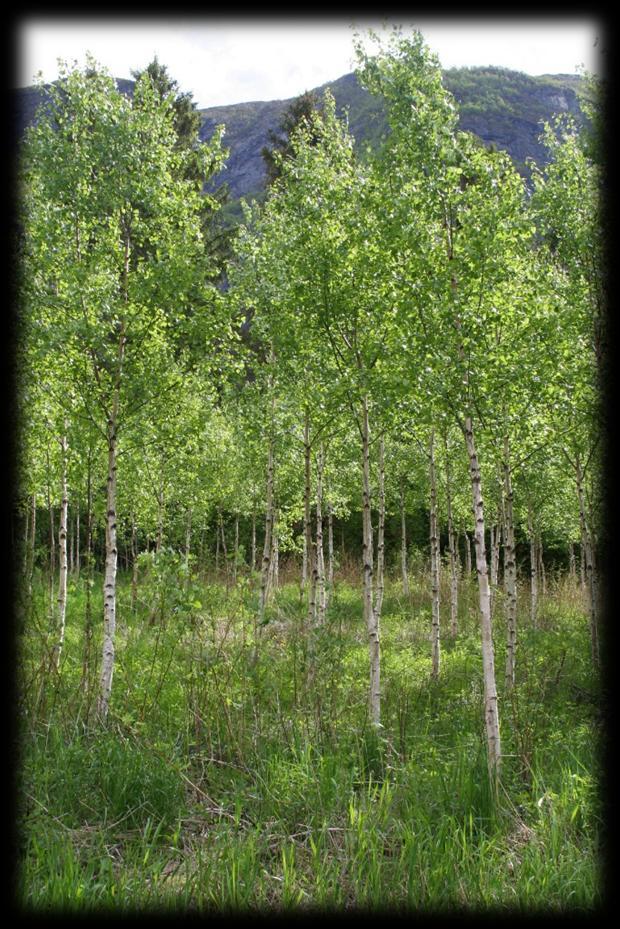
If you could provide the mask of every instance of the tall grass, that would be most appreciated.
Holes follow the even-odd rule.
[[[22,905],[32,911],[197,911],[390,909],[590,912],[601,899],[598,853],[599,811],[596,701],[580,699],[597,691],[590,659],[587,619],[577,592],[563,580],[547,596],[540,629],[530,629],[527,615],[521,616],[515,691],[506,694],[498,672],[504,763],[499,802],[495,802],[487,780],[482,713],[482,674],[474,596],[461,617],[458,639],[444,638],[441,679],[430,681],[430,608],[424,577],[413,577],[409,598],[396,580],[387,584],[382,625],[383,728],[376,733],[369,724],[366,695],[368,659],[359,588],[341,580],[333,592],[326,627],[315,636],[312,676],[297,583],[283,585],[270,607],[254,663],[256,591],[245,581],[235,587],[212,580],[179,585],[151,574],[143,579],[137,610],[132,614],[128,578],[121,578],[117,658],[110,717],[104,729],[92,717],[93,694],[84,687],[82,668],[85,591],[83,580],[72,587],[60,673],[49,668],[50,643],[45,618],[45,578],[36,586],[21,636],[22,765],[19,815],[23,847],[18,894]],[[497,670],[503,667],[504,633],[500,607],[495,607]]]

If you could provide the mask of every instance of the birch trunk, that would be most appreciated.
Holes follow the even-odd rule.
[[[62,470],[61,483],[61,498],[59,536],[59,574],[56,625],[57,640],[54,649],[53,658],[55,669],[59,668],[62,649],[64,644],[66,611],[68,567],[67,538],[68,506],[67,473],[67,436],[63,434],[61,441],[61,466]]]
[[[133,614],[136,610],[138,583],[138,563],[137,540],[137,535],[135,517],[133,511],[131,517],[131,545],[132,567],[131,592],[131,610]]]
[[[306,588],[308,580],[309,571],[311,571],[310,565],[312,544],[311,533],[311,516],[310,512],[311,506],[310,498],[311,488],[311,448],[309,436],[309,415],[306,410],[304,421],[304,544],[302,570],[302,595]]]
[[[80,559],[80,522],[79,505],[76,509],[75,536],[76,540],[75,561],[75,569],[76,579],[79,579],[81,566]]]
[[[405,503],[405,497],[404,484],[401,480],[400,495],[401,536],[401,569],[403,588],[403,592],[405,596],[409,596],[408,566],[407,563],[407,541],[406,526]]]
[[[370,488],[370,431],[367,399],[365,396],[362,403],[362,473],[363,535],[364,609],[364,615],[368,633],[370,669],[369,694],[369,711],[372,724],[376,727],[380,726],[380,642],[377,615],[373,607],[373,542],[370,503],[371,499]]]
[[[438,530],[437,507],[437,491],[434,444],[434,428],[431,432],[429,454],[430,476],[430,544],[431,566],[431,611],[432,615],[431,638],[432,666],[431,674],[433,679],[438,680],[440,665],[440,547]]]
[[[325,620],[326,603],[324,554],[323,543],[323,526],[322,505],[323,483],[324,453],[322,445],[317,455],[317,480],[316,503],[316,551],[318,595],[318,606],[317,619],[318,625],[323,625]]]
[[[452,638],[456,638],[458,623],[458,592],[459,564],[457,544],[457,534],[454,528],[451,503],[451,478],[448,443],[446,434],[444,437],[446,458],[446,495],[448,530],[449,558],[450,570],[450,634]]]
[[[266,491],[265,534],[261,570],[261,581],[259,594],[258,615],[258,624],[259,630],[264,623],[265,610],[267,599],[269,575],[271,561],[273,517],[273,475],[274,469],[273,446],[273,440],[270,436],[268,452]],[[255,647],[257,648],[257,641]]]
[[[504,437],[503,485],[504,513],[504,570],[505,610],[507,629],[506,664],[505,682],[507,690],[514,686],[515,678],[516,645],[517,629],[517,590],[516,557],[513,506],[513,491],[512,487],[508,437]]]
[[[253,507],[252,516],[252,525],[251,548],[251,567],[252,571],[256,571],[256,515],[255,510]]]
[[[530,601],[530,614],[532,625],[536,630],[538,622],[538,561],[537,554],[536,537],[534,528],[531,504],[528,504],[528,531],[530,542],[530,590],[531,594]]]
[[[90,448],[87,463],[86,527],[85,552],[85,564],[87,572],[85,616],[85,628],[81,687],[86,691],[90,691],[90,666],[92,650],[92,640],[93,630],[91,600],[91,588],[93,577],[92,539],[92,462]]]
[[[463,425],[470,466],[470,474],[475,522],[475,546],[478,581],[484,684],[485,723],[489,772],[494,785],[500,772],[501,751],[498,704],[495,675],[489,588],[485,540],[484,509],[482,493],[480,469],[477,454],[472,419],[468,415]]]
[[[235,517],[234,551],[233,572],[233,580],[236,581],[237,575],[237,568],[239,552],[239,514],[236,512]]]
[[[328,574],[327,579],[330,593],[333,588],[334,578],[334,546],[333,523],[333,511],[331,503],[328,503],[327,517],[328,523]]]
[[[32,493],[30,525],[30,533],[28,553],[28,558],[26,572],[26,578],[28,594],[29,598],[32,594],[32,586],[34,570],[36,534],[36,495]]]
[[[467,531],[464,531],[465,547],[465,556],[466,564],[465,569],[468,579],[471,577],[472,569],[471,546],[470,539]]]
[[[118,551],[117,546],[116,508],[117,468],[117,433],[126,338],[125,320],[123,319],[120,326],[116,375],[110,415],[107,426],[108,464],[106,522],[106,550],[104,580],[104,614],[103,649],[100,679],[100,690],[97,710],[99,717],[104,721],[107,717],[112,686],[115,652],[114,642],[116,627],[116,582]],[[130,247],[129,232],[125,234],[123,282],[124,298],[128,303],[128,282]]]
[[[591,531],[587,521],[582,467],[578,453],[575,460],[575,473],[579,504],[579,511],[583,557],[585,568],[585,574],[589,596],[591,645],[593,662],[598,666],[599,660],[598,613],[597,608],[597,589],[593,557],[593,551]]]
[[[106,551],[104,581],[104,631],[98,712],[99,716],[105,720],[108,713],[114,667],[115,649],[114,643],[116,626],[116,581],[118,552],[117,547],[116,514],[117,423],[118,407],[118,392],[114,399],[114,408],[108,424],[107,436],[108,450],[107,499],[106,514]]]
[[[569,543],[569,575],[573,581],[576,577],[576,562],[574,546],[572,540]]]
[[[375,604],[374,608],[376,629],[379,629],[384,591],[385,537],[385,494],[384,439],[382,435],[379,441],[378,466],[378,519],[377,542],[377,562],[376,581]]]

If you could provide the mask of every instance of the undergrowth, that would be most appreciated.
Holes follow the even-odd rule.
[[[578,595],[564,583],[549,594],[538,630],[520,616],[516,686],[508,693],[503,686],[504,636],[501,606],[495,605],[495,638],[504,761],[499,797],[495,803],[487,779],[482,714],[482,669],[474,600],[463,583],[458,637],[443,636],[440,680],[430,681],[430,610],[421,593],[426,579],[413,579],[409,597],[395,580],[386,589],[382,621],[382,728],[376,733],[369,723],[366,697],[368,658],[359,589],[340,581],[331,595],[327,624],[315,634],[310,650],[298,584],[287,584],[275,595],[263,627],[255,629],[256,592],[250,578],[233,585],[187,577],[165,583],[157,572],[144,578],[132,612],[129,578],[121,577],[116,665],[110,714],[105,728],[94,717],[101,630],[97,622],[86,674],[84,658],[85,580],[73,580],[69,598],[66,638],[59,671],[51,670],[52,641],[47,622],[48,591],[43,578],[35,587],[20,634],[21,769],[19,822],[22,850],[18,895],[22,907],[35,912],[179,910],[196,911],[382,909],[588,912],[600,902],[597,685],[590,659],[587,620]],[[95,618],[100,614],[94,587],[91,604]]]

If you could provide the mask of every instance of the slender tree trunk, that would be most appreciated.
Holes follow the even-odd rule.
[[[600,658],[599,651],[597,597],[597,586],[594,566],[592,538],[586,515],[585,498],[582,467],[578,453],[575,460],[575,473],[579,504],[579,510],[582,545],[581,544],[585,566],[585,573],[589,595],[590,615],[590,625],[592,658],[597,666]]]
[[[429,453],[430,475],[430,543],[431,567],[431,602],[432,624],[431,628],[432,678],[438,680],[440,665],[440,544],[438,528],[437,507],[437,491],[434,444],[434,428],[431,432]]]
[[[407,542],[406,525],[405,502],[405,496],[404,481],[401,480],[400,493],[400,506],[401,528],[401,569],[403,588],[403,592],[405,596],[409,596],[408,566],[407,563]]]
[[[85,617],[85,628],[81,687],[86,691],[90,691],[90,668],[92,653],[93,624],[92,619],[91,589],[93,581],[93,560],[92,545],[93,525],[92,502],[92,461],[91,450],[89,449],[87,464],[86,527],[85,554],[87,575]]]
[[[378,615],[373,607],[373,543],[371,513],[370,474],[370,431],[367,398],[365,396],[362,403],[362,453],[363,465],[362,469],[363,487],[363,552],[364,574],[364,615],[367,627],[369,643],[370,675],[369,690],[369,709],[371,721],[374,726],[380,726],[380,642],[378,620]]]
[[[517,630],[517,584],[515,540],[513,506],[513,493],[509,452],[510,453],[508,436],[504,436],[503,486],[504,512],[504,570],[505,610],[507,629],[506,664],[505,683],[508,690],[514,686],[515,678],[515,665]]]
[[[217,509],[215,530],[216,538],[215,563],[215,572],[217,577],[219,574],[220,546],[220,514],[219,509]]]
[[[122,375],[126,338],[125,323],[123,319],[120,329],[118,351],[117,373],[110,415],[107,425],[108,463],[106,521],[106,551],[104,581],[104,614],[103,647],[100,680],[100,691],[97,709],[99,717],[104,721],[107,717],[111,693],[115,653],[114,641],[116,628],[116,582],[118,553],[117,540],[116,508],[117,490],[117,435]],[[124,283],[125,299],[127,301],[127,280],[129,265],[129,240],[128,235],[125,241]]]
[[[325,571],[323,541],[323,522],[322,507],[323,485],[324,453],[322,445],[317,453],[317,480],[316,503],[316,550],[318,595],[318,610],[317,617],[318,625],[323,625],[325,619],[326,603],[325,578]]]
[[[265,609],[267,601],[269,574],[271,561],[272,545],[273,513],[273,483],[274,471],[273,438],[269,436],[266,489],[265,533],[261,571],[261,582],[259,594],[258,617],[258,629],[264,624]],[[254,646],[257,650],[257,641]]]
[[[50,612],[53,618],[55,608],[54,603],[54,581],[56,561],[56,549],[53,506],[51,500],[51,470],[49,458],[49,449],[46,448],[47,476],[47,502],[49,517],[49,592]]]
[[[80,522],[79,505],[76,505],[75,535],[76,542],[75,559],[75,571],[76,579],[79,579],[81,566],[80,557]]]
[[[328,503],[327,513],[328,527],[328,577],[327,577],[330,593],[333,588],[334,580],[334,546],[333,523],[333,511],[331,503]]]
[[[536,539],[536,534],[534,529],[531,502],[528,505],[528,531],[530,542],[530,573],[531,583],[530,614],[532,625],[536,630],[538,624],[538,563]]]
[[[469,535],[466,530],[463,532],[465,543],[465,558],[466,562],[465,571],[468,579],[472,578],[471,577],[472,569],[471,546]]]
[[[310,568],[309,563],[311,559],[312,540],[311,535],[311,517],[310,513],[311,507],[310,497],[311,489],[311,448],[309,436],[309,415],[306,409],[304,421],[304,543],[302,569],[302,580],[301,584],[302,596],[306,589]]]
[[[138,569],[137,535],[135,515],[132,510],[131,517],[131,548],[132,568],[131,591],[131,610],[133,614],[136,610],[138,587]]]
[[[235,517],[234,549],[233,574],[233,580],[236,581],[237,575],[237,567],[239,556],[239,514],[236,512]]]
[[[537,540],[537,552],[539,576],[541,581],[541,593],[543,598],[546,597],[546,573],[544,563],[542,538],[540,533]]]
[[[569,543],[569,575],[573,581],[576,577],[576,562],[574,546],[572,540]]]
[[[463,427],[469,459],[474,515],[475,513],[475,542],[479,597],[484,685],[485,722],[489,772],[494,784],[500,772],[501,750],[498,702],[495,675],[489,588],[485,541],[484,509],[481,484],[481,478],[471,417],[466,417]]]
[[[189,587],[190,571],[191,540],[192,526],[192,516],[193,514],[192,507],[188,507],[187,514],[185,548],[185,562],[187,574],[187,584]]]
[[[374,612],[376,629],[379,628],[384,593],[385,537],[385,488],[384,439],[382,435],[379,440],[378,455],[378,518],[377,541],[377,560],[376,583]]]
[[[251,548],[251,565],[252,571],[256,571],[256,513],[253,507],[252,516],[252,525]]]
[[[61,498],[59,536],[59,577],[57,603],[56,630],[57,637],[53,655],[55,669],[59,668],[62,650],[64,644],[66,611],[68,566],[67,537],[68,508],[67,471],[67,440],[64,433],[61,439]]]
[[[105,720],[108,712],[112,685],[115,655],[116,605],[116,582],[118,553],[117,542],[116,509],[117,427],[118,393],[114,401],[114,409],[108,424],[107,438],[108,442],[108,465],[106,521],[106,551],[104,581],[104,635],[98,707],[98,715]]]
[[[269,599],[270,593],[277,590],[279,586],[279,544],[278,521],[278,508],[274,505],[273,512],[272,535],[272,546],[270,566],[268,577],[268,587],[267,598]]]
[[[227,548],[222,513],[218,509],[218,524],[219,522],[218,530],[221,535],[222,551],[224,558],[224,563],[226,575],[228,576],[229,570],[229,566]]]
[[[34,569],[36,537],[36,496],[33,492],[31,500],[30,535],[29,540],[27,566],[26,569],[26,579],[28,595],[30,598],[32,594],[32,586]]]
[[[457,534],[454,529],[451,500],[451,479],[449,453],[447,435],[444,435],[446,462],[446,494],[448,529],[449,558],[450,570],[450,634],[452,638],[456,638],[458,625],[458,594],[459,564],[457,542]]]

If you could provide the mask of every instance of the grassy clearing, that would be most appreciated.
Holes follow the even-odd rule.
[[[116,666],[110,720],[103,732],[93,724],[93,695],[85,688],[83,671],[85,596],[83,579],[70,592],[66,640],[59,674],[47,672],[52,643],[47,631],[46,588],[37,585],[21,639],[22,788],[20,817],[23,852],[19,893],[23,906],[32,911],[256,910],[357,908],[588,911],[600,901],[596,682],[591,667],[587,621],[578,591],[562,580],[549,592],[537,631],[521,616],[517,685],[512,695],[503,692],[504,633],[500,602],[496,607],[496,648],[504,760],[500,806],[493,805],[487,784],[482,722],[482,675],[474,595],[463,585],[459,637],[443,640],[441,680],[430,683],[430,610],[425,577],[415,578],[408,598],[397,581],[387,584],[382,625],[383,728],[378,736],[369,727],[366,702],[368,660],[359,589],[340,581],[333,594],[327,627],[315,636],[316,669],[311,679],[298,585],[289,583],[279,591],[259,636],[258,660],[253,661],[256,594],[247,578],[236,587],[195,579],[187,585],[159,575],[144,578],[136,613],[131,613],[129,579],[121,578]],[[99,659],[98,619],[92,649],[93,663]],[[95,585],[92,613],[101,616]]]

